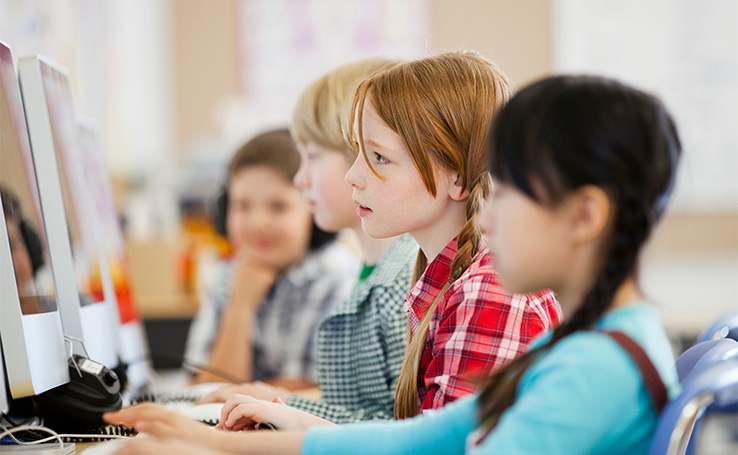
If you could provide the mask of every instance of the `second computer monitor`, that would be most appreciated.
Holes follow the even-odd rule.
[[[118,365],[117,309],[112,299],[106,299],[104,289],[92,285],[100,282],[100,268],[106,266],[103,260],[99,226],[91,208],[90,197],[84,183],[84,178],[79,156],[76,120],[67,70],[42,56],[19,59],[19,77],[38,182],[41,204],[48,234],[51,263],[54,273],[59,304],[65,333],[82,340],[91,358],[113,369]]]

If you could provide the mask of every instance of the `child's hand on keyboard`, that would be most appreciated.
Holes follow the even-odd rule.
[[[182,414],[152,403],[145,403],[113,412],[103,414],[103,418],[106,422],[133,427],[139,432],[161,437],[168,437],[201,442],[208,439],[212,432],[210,427]]]
[[[257,382],[237,384],[223,387],[212,392],[197,400],[195,404],[216,403],[224,403],[233,396],[237,394],[247,395],[260,400],[269,401],[273,401],[276,397],[285,402],[289,400],[291,392],[285,388],[272,386],[263,382],[257,381]]]
[[[236,394],[225,403],[221,412],[221,422],[214,428],[227,431],[240,431],[246,429],[252,429],[257,423],[270,423],[279,430],[296,431],[305,430],[313,426],[328,425],[333,425],[333,423],[308,413],[286,405],[279,398],[274,402],[259,400],[249,396]]]

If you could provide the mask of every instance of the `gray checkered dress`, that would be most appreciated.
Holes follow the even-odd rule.
[[[400,237],[383,256],[370,276],[356,287],[349,298],[337,306],[321,324],[318,337],[318,373],[322,402],[293,396],[289,399],[289,405],[336,423],[345,423],[366,420],[385,420],[393,418],[394,395],[405,352],[407,336],[407,315],[401,307],[411,287],[412,274],[418,250],[416,242],[407,234]]]

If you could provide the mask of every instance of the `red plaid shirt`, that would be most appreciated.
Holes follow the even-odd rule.
[[[491,372],[523,353],[536,335],[560,322],[562,316],[560,307],[551,291],[523,295],[506,293],[498,281],[498,277],[492,268],[492,254],[485,248],[477,256],[472,264],[449,288],[441,298],[432,316],[423,354],[420,361],[418,382],[419,406],[420,411],[439,408],[475,390],[474,377]],[[449,278],[451,262],[457,250],[457,243],[455,238],[430,264],[405,300],[404,309],[408,312],[412,332],[415,333],[424,314]]]

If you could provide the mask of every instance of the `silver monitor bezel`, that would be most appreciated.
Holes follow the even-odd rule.
[[[60,309],[62,324],[65,333],[82,340],[91,359],[95,360],[111,368],[118,367],[117,309],[113,300],[106,297],[104,301],[84,306],[80,302],[76,278],[59,172],[44,84],[42,78],[41,65],[48,65],[52,70],[62,72],[69,79],[67,69],[48,59],[39,55],[19,59],[18,70],[32,153],[35,165],[41,203],[48,240],[50,260],[54,274],[58,304]],[[98,257],[102,257],[99,234],[95,234]],[[99,227],[94,216],[90,216],[93,232],[98,232]],[[71,123],[76,126],[74,118]]]

